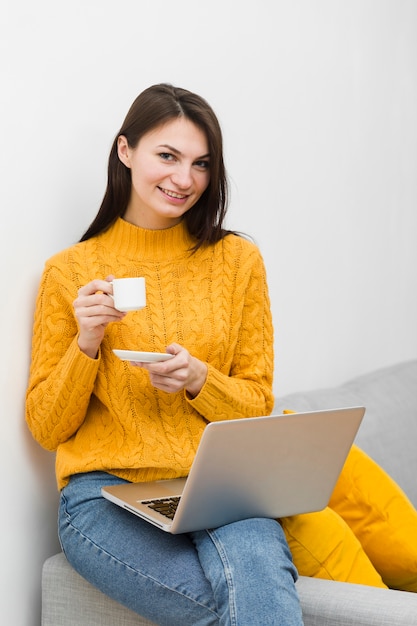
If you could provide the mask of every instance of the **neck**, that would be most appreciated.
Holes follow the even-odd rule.
[[[133,259],[144,259],[155,260],[156,256],[161,261],[188,256],[196,241],[189,233],[184,221],[165,229],[148,229],[130,223],[123,218],[118,218],[111,228],[103,233],[98,237],[103,238],[102,244],[113,250],[116,254]]]
[[[123,217],[124,220],[132,225],[149,230],[162,230],[170,228],[178,224],[182,220],[181,216],[172,218],[154,215],[150,216],[146,213],[144,211],[136,210],[129,206],[126,211]]]

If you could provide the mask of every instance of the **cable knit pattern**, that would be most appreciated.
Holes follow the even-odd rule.
[[[26,402],[26,419],[34,437],[47,449],[57,451],[57,484],[62,489],[72,474],[102,469],[132,481],[163,479],[187,475],[206,422],[268,414],[272,411],[273,330],[263,261],[257,247],[242,237],[229,235],[217,244],[204,247],[191,255],[190,248],[194,243],[183,224],[161,231],[145,231],[119,219],[108,231],[57,254],[46,263],[36,304],[30,377]],[[122,321],[108,325],[97,359],[91,359],[79,350],[77,340],[78,327],[73,308],[78,289],[95,278],[104,278],[110,274],[117,276],[146,276],[147,304],[143,310],[128,313]],[[119,360],[112,352],[113,348],[163,352],[172,341],[181,344],[192,354],[208,364],[208,379],[199,394],[191,399],[185,392],[167,393],[153,388],[146,371]]]

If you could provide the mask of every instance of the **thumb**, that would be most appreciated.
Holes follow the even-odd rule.
[[[173,343],[166,347],[166,349],[167,353],[175,355],[177,354],[183,349],[182,346],[176,343]]]

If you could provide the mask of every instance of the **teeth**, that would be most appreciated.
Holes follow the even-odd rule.
[[[186,195],[182,194],[178,194],[174,192],[170,191],[166,189],[163,189],[164,193],[165,193],[171,197],[175,198],[182,199],[186,197]]]

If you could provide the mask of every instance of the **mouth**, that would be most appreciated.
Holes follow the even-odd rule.
[[[157,188],[161,189],[159,190],[169,197],[174,199],[183,200],[187,198],[189,196],[186,194],[180,194],[176,192],[160,187]]]

